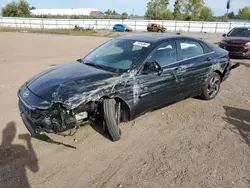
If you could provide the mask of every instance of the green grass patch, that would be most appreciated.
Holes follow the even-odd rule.
[[[56,34],[71,35],[75,35],[79,36],[84,35],[99,36],[97,30],[93,30],[89,29],[83,30],[65,29],[38,29],[22,28],[18,28],[4,27],[0,27],[0,32],[12,32],[29,33],[37,33],[52,34]]]

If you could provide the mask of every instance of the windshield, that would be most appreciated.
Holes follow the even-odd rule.
[[[96,49],[84,58],[82,62],[86,64],[87,65],[93,66],[97,68],[104,69],[112,72],[116,72],[123,73],[128,71],[132,69],[148,52],[151,46],[150,43],[147,43],[133,40],[119,39],[114,39],[102,45],[98,48]]]
[[[250,28],[236,28],[234,29],[228,33],[228,36],[231,37],[250,37]]]

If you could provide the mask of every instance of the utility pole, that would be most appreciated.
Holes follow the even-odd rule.
[[[229,9],[227,9],[226,18],[227,22],[228,20]]]
[[[228,19],[229,9],[230,9],[232,4],[232,0],[227,0],[227,8],[226,6],[227,10],[226,17],[226,21],[228,21]]]

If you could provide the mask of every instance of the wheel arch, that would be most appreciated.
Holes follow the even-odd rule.
[[[218,73],[221,79],[222,82],[224,76],[222,72],[219,70],[214,70],[213,72],[217,73],[217,75]]]
[[[115,99],[116,102],[120,102],[121,104],[121,111],[122,121],[125,122],[129,121],[131,117],[131,109],[127,102],[121,97],[119,96],[115,96],[111,97],[111,96],[106,95],[102,97],[101,97],[99,101],[101,101],[105,99]]]

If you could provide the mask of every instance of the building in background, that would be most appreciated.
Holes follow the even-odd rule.
[[[75,9],[71,8],[73,9],[35,9],[31,10],[31,14],[36,15],[69,15],[67,16],[76,15],[92,16],[99,17],[104,16],[104,13],[96,9],[87,8]]]

